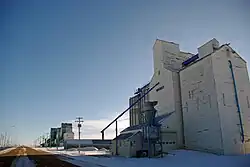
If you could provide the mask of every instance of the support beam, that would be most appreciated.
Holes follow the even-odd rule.
[[[116,142],[116,155],[118,155],[118,139],[117,138],[118,134],[118,130],[117,119],[116,122],[116,138],[115,136]]]
[[[102,133],[102,140],[104,140],[104,131],[100,132]]]

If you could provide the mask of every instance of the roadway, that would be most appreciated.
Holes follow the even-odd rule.
[[[34,166],[41,167],[76,167],[78,166],[69,163],[58,158],[57,156],[50,153],[34,149],[29,147],[23,146],[19,147],[18,147],[7,152],[2,153],[2,155],[0,152],[0,167],[16,167],[14,166],[21,167],[36,167]]]

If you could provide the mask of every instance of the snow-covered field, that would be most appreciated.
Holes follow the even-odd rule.
[[[110,157],[88,156],[87,152],[81,152],[80,156],[77,151],[63,151],[65,150],[58,151],[51,149],[50,152],[57,154],[63,155],[65,160],[70,162],[76,164],[80,165],[85,163],[87,164],[91,164],[95,166],[112,167],[139,167],[137,166],[149,167],[202,167],[250,167],[250,155],[232,156],[220,156],[212,154],[195,151],[183,150],[177,150],[172,152],[168,155],[163,158],[134,158],[116,157],[112,156]]]
[[[7,149],[2,148],[0,151],[0,154],[2,154],[10,151],[15,149],[17,147],[13,147],[9,148],[5,148]]]
[[[43,151],[47,151],[50,152],[54,154],[66,155],[77,156],[82,155],[80,156],[89,155],[108,155],[111,153],[107,151],[96,150],[98,151],[81,151],[80,150],[80,155],[78,150],[77,152],[77,149],[67,150],[62,149],[64,148],[57,148],[59,149],[55,148],[35,148]]]

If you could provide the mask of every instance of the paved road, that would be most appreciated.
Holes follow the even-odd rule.
[[[34,166],[41,167],[77,167],[77,166],[61,160],[56,157],[56,156],[51,154],[47,152],[37,150],[27,147],[18,147],[18,148],[11,150],[2,154],[0,154],[0,167],[16,167],[14,166],[21,167],[36,167]]]

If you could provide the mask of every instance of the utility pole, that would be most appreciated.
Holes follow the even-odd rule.
[[[42,147],[44,147],[44,141],[45,139],[43,134],[41,137],[42,143]]]
[[[57,132],[56,143],[57,149],[58,151],[59,139],[60,136],[59,135],[60,131],[57,127]]]
[[[49,142],[49,134],[51,134],[47,132],[46,135],[46,147],[50,146],[49,145],[48,140]]]
[[[5,132],[4,139],[4,147],[6,147],[7,143],[7,132]]]
[[[51,146],[52,140],[52,135],[50,131],[50,147],[53,147]]]
[[[116,155],[118,155],[118,141],[117,137],[118,133],[118,124],[116,119],[116,127],[115,131],[116,135],[115,140],[116,138],[115,142],[116,140],[116,146],[115,149],[116,147],[115,154]]]
[[[77,117],[75,122],[76,122],[79,124],[77,125],[78,127],[79,141],[79,154],[80,152],[80,144],[81,146],[80,141],[80,133],[81,135],[80,129],[82,125],[80,124],[84,122],[82,117]]]
[[[42,139],[41,135],[40,137],[39,135],[39,147],[41,147]]]

